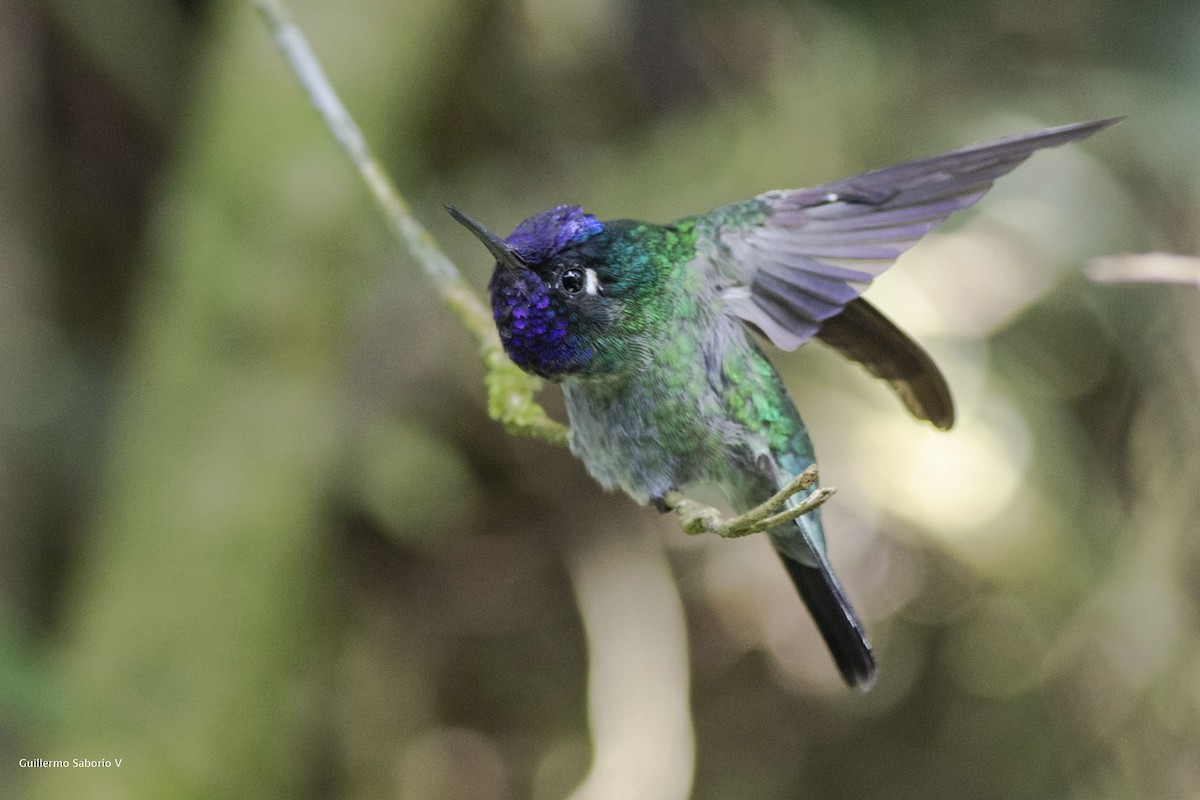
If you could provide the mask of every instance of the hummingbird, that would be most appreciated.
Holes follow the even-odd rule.
[[[577,205],[563,205],[529,216],[503,239],[452,206],[447,210],[487,248],[496,261],[489,288],[493,316],[506,354],[521,369],[561,385],[570,426],[569,447],[603,488],[622,490],[635,501],[665,509],[665,495],[703,485],[716,486],[739,514],[767,501],[816,461],[813,444],[796,406],[760,344],[761,340],[789,352],[815,338],[886,382],[915,417],[948,431],[956,414],[946,380],[927,352],[861,295],[877,277],[946,217],[977,202],[994,183],[1040,149],[1083,139],[1119,121],[1110,119],[1061,126],[995,140],[879,169],[811,188],[776,190],[663,225],[624,219],[601,221]],[[866,691],[876,679],[876,662],[865,630],[830,564],[819,508],[766,532],[847,684]],[[816,490],[812,486],[787,501],[791,506]]]

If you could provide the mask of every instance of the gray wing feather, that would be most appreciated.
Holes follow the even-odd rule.
[[[712,246],[711,259],[725,279],[724,297],[728,311],[760,329],[775,345],[791,351],[816,335],[825,321],[838,314],[903,253],[953,212],[970,206],[984,195],[995,179],[1007,173],[1039,149],[1079,140],[1119,121],[1112,119],[1058,127],[970,146],[953,152],[895,165],[813,188],[767,193],[698,218]]]

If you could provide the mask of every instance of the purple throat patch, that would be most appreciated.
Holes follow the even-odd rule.
[[[516,273],[506,273],[503,280],[493,282],[491,288],[493,313],[505,350],[514,363],[536,374],[552,378],[577,369],[591,357],[590,349],[580,347],[575,338],[568,333],[569,325],[567,313],[552,300],[544,283],[533,271],[526,270]]]

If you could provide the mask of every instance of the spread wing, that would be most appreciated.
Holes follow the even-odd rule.
[[[851,306],[871,282],[923,236],[957,210],[971,206],[985,194],[995,179],[1011,171],[1037,150],[1082,139],[1119,121],[1111,119],[1057,127],[967,147],[952,152],[899,164],[808,189],[773,191],[695,219],[709,258],[718,271],[728,311],[757,328],[777,346],[791,351],[816,335],[853,360],[863,363],[872,373],[889,380],[915,415],[947,427],[954,417],[944,381],[926,353],[870,305]]]

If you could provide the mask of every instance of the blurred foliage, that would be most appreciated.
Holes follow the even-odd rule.
[[[668,519],[599,491],[564,450],[507,436],[487,419],[481,367],[471,344],[398,248],[246,5],[212,0],[13,0],[0,4],[0,543],[0,797],[561,799],[588,771],[587,654],[572,570],[583,542],[635,537],[665,543],[687,613],[699,800],[850,797],[1177,798],[1200,794],[1200,414],[1200,295],[1189,285],[1092,284],[1082,276],[1088,259],[1125,250],[1199,254],[1200,6],[1194,3],[888,2],[517,0],[298,2],[295,11],[344,98],[421,216],[480,289],[490,264],[439,206],[451,201],[498,231],[549,205],[576,201],[601,216],[668,220],[769,189],[811,184],[1005,133],[1118,114],[1128,121],[1085,145],[1039,154],[880,281],[870,297],[932,350],[959,398],[960,426],[944,435],[910,420],[884,388],[818,346],[776,359],[815,435],[824,481],[840,489],[825,511],[833,556],[880,649],[881,681],[866,697],[845,691],[764,541],[691,541]],[[19,759],[123,758],[120,769],[20,769]]]

